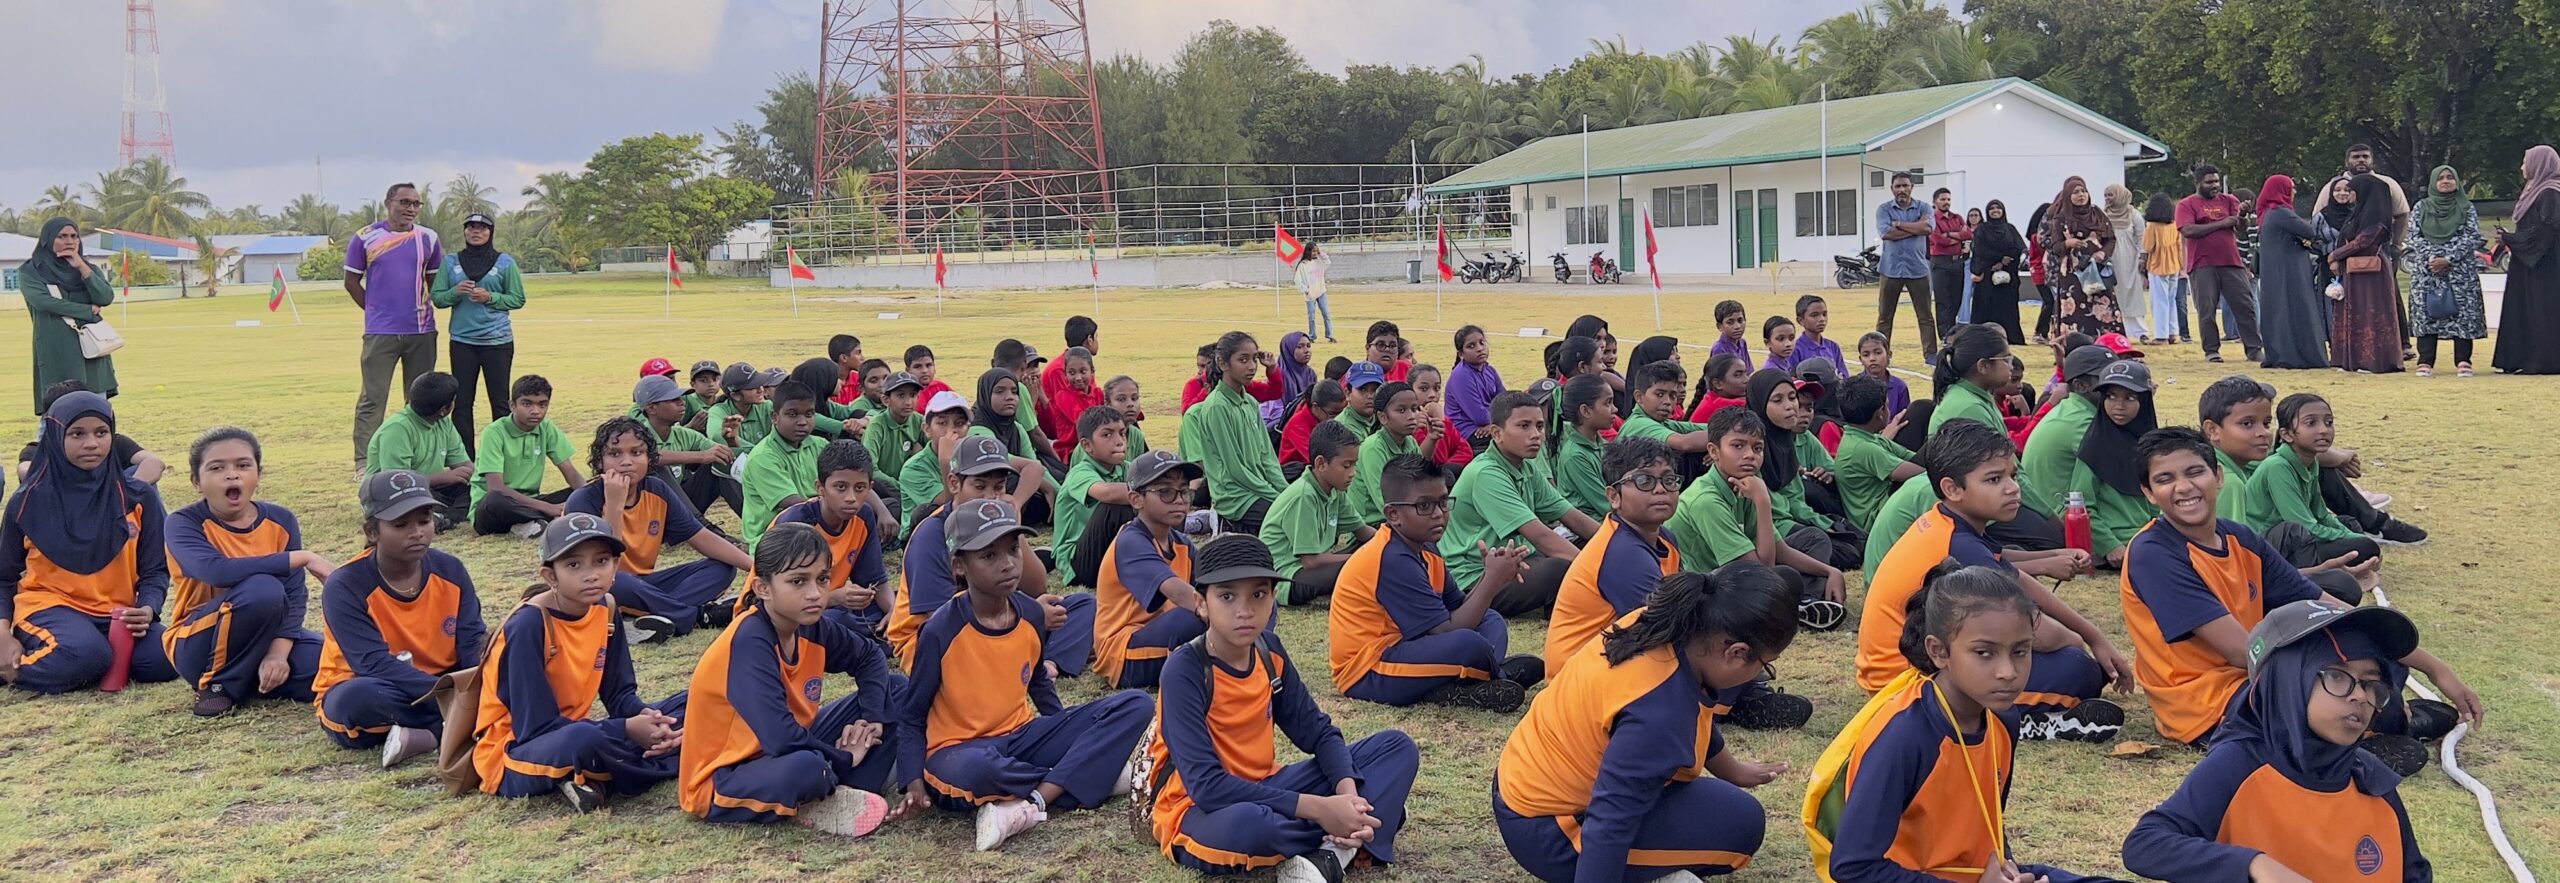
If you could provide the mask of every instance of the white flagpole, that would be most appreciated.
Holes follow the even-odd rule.
[[[1828,80],[1821,82],[1818,103],[1819,131],[1817,153],[1821,196],[1817,202],[1817,234],[1827,236],[1831,228],[1828,222],[1831,194],[1828,182],[1827,90]]]
[[[1416,231],[1416,254],[1419,259],[1426,250],[1424,235],[1425,224],[1424,218],[1426,203],[1422,195],[1422,174],[1418,154],[1418,140],[1410,143],[1411,166],[1413,178],[1411,195],[1408,203],[1412,206]]]
[[[672,282],[674,271],[674,248],[669,244],[668,249],[668,261],[666,269],[662,276],[662,317],[671,318],[671,300]]]
[[[1590,215],[1591,202],[1590,197],[1590,159],[1588,113],[1581,116],[1582,128],[1582,151],[1583,155],[1582,188],[1583,222],[1587,231],[1592,222]],[[1595,283],[1600,280],[1594,279]]]

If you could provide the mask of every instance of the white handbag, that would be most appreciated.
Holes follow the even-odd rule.
[[[83,359],[95,359],[105,357],[123,348],[125,341],[117,331],[102,318],[94,322],[83,324],[66,317],[61,320],[73,329],[79,340]],[[64,299],[58,285],[47,284],[48,291],[58,300]]]

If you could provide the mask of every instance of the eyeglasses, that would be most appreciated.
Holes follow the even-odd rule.
[[[403,200],[395,200],[393,203],[394,206],[406,208],[415,208],[423,206],[423,201],[414,199],[405,199]]]
[[[1183,502],[1193,495],[1187,487],[1177,485],[1144,489],[1140,492],[1153,497],[1160,502],[1173,503]]]
[[[1388,507],[1409,507],[1418,515],[1428,517],[1440,514],[1448,509],[1448,500],[1443,498],[1412,501],[1390,501],[1383,504]]]
[[[2359,688],[2366,694],[2371,704],[2378,707],[2386,703],[2392,688],[2387,681],[2376,679],[2361,679],[2341,668],[2322,668],[2318,673],[2321,688],[2330,695],[2340,698],[2351,698]]]
[[[1629,487],[1639,492],[1677,492],[1685,485],[1685,479],[1677,474],[1662,474],[1638,473],[1624,476],[1618,483]]]

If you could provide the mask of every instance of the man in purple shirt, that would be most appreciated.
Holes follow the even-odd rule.
[[[344,263],[344,288],[364,314],[364,332],[360,363],[362,386],[355,414],[353,440],[358,473],[365,471],[365,450],[381,422],[395,365],[400,368],[404,388],[418,377],[436,370],[438,336],[426,279],[443,263],[442,243],[434,231],[415,223],[424,203],[414,183],[392,184],[383,201],[385,219],[363,228],[350,240]]]
[[[2185,240],[2186,263],[2200,325],[2203,350],[2209,362],[2222,362],[2219,315],[2220,306],[2227,302],[2237,320],[2240,341],[2250,362],[2260,361],[2261,343],[2257,320],[2257,306],[2234,231],[2246,218],[2239,200],[2222,191],[2222,173],[2212,165],[2200,164],[2193,170],[2196,192],[2176,205],[2174,223]]]

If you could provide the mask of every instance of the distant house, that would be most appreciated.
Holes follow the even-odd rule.
[[[297,271],[304,254],[314,247],[333,242],[329,237],[297,235],[264,235],[249,237],[255,241],[237,246],[241,250],[232,281],[256,284],[271,281],[279,267],[286,281],[302,281]],[[215,237],[217,244],[225,237]]]
[[[83,238],[88,248],[104,251],[111,261],[117,253],[129,250],[137,252],[164,265],[173,279],[193,278],[197,250],[193,241],[100,227]]]
[[[0,296],[17,291],[19,269],[35,252],[38,244],[36,238],[14,233],[0,232]],[[115,257],[115,253],[84,242],[83,253],[90,262],[103,266]]]

